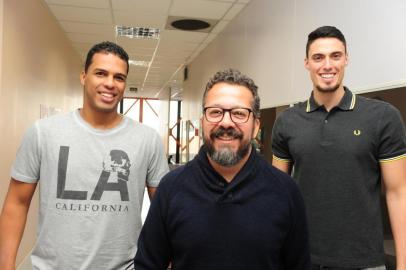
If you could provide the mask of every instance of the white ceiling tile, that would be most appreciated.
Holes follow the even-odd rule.
[[[203,0],[205,1],[220,2],[229,2],[233,3],[237,1],[238,0]]]
[[[168,56],[175,55],[175,54],[179,56],[186,57],[192,53],[194,51],[189,51],[179,50],[171,48],[163,48],[157,51],[157,55],[164,56]]]
[[[136,56],[139,55],[150,55],[152,56],[155,50],[154,48],[136,48],[125,46],[119,43],[127,52],[128,54]]]
[[[165,61],[172,62],[183,63],[184,60],[185,59],[176,55],[167,57],[163,56],[160,56],[158,54],[155,58],[156,61]]]
[[[234,18],[245,6],[245,4],[234,4],[232,7],[227,13],[224,17],[223,19],[226,20],[230,20]]]
[[[127,85],[141,85],[144,80],[146,72],[146,71],[135,73],[133,73],[133,66],[130,66],[130,72],[127,78]]]
[[[114,42],[114,35],[93,35],[78,33],[66,33],[67,37],[74,43],[89,43],[94,44],[105,41],[110,41]]]
[[[218,34],[218,33],[222,32],[227,25],[228,25],[229,21],[219,21],[216,26],[215,26],[211,32],[212,33]]]
[[[61,21],[60,23],[62,27],[66,32],[75,33],[99,34],[111,33],[115,34],[115,29],[112,25],[96,24],[82,23],[65,21]]]
[[[232,3],[223,2],[219,2],[199,0],[173,0],[173,3],[170,9],[170,15],[177,16],[181,16],[197,18],[217,19],[221,19],[224,15],[231,7]]]
[[[144,61],[148,62],[151,61],[152,57],[152,55],[138,54],[129,53],[129,56],[130,60],[140,61]]]
[[[115,10],[114,12],[113,10],[115,20],[115,24],[120,25],[134,27],[142,27],[159,28],[163,29],[166,23],[167,16],[165,15],[155,15],[150,13],[136,14],[133,12],[129,11]]]
[[[193,51],[198,47],[200,43],[184,42],[166,42],[168,43],[163,42],[165,43],[160,43],[160,45],[158,49],[158,51],[163,49],[164,48],[170,48],[171,50],[178,51]]]
[[[52,12],[59,21],[71,21],[80,22],[95,23],[108,24],[112,24],[112,19],[111,15],[110,10],[104,9],[85,8],[65,6],[53,5],[49,5],[49,7]]]
[[[102,8],[109,9],[110,8],[109,1],[110,0],[85,0],[87,1],[79,0],[44,0],[49,4],[55,4],[71,6],[82,7],[98,8]]]
[[[112,0],[112,6],[114,10],[120,10],[131,11],[132,13],[139,14],[145,13],[160,14],[167,14],[170,6],[171,0],[151,0],[153,1],[147,0]]]
[[[162,42],[172,41],[193,42],[202,42],[208,35],[207,33],[197,32],[188,31],[174,30],[166,30],[162,31],[160,37]]]

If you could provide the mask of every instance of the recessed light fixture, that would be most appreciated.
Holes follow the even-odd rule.
[[[156,28],[140,27],[138,27],[116,26],[116,35],[120,37],[137,38],[142,38],[159,39],[159,37],[160,29]]]
[[[148,61],[131,60],[130,60],[129,59],[129,64],[131,65],[144,67],[148,67],[150,64],[150,62]]]

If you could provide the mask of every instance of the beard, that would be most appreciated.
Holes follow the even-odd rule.
[[[235,129],[233,128],[227,128],[219,127],[219,128],[211,132],[209,138],[203,135],[204,143],[206,147],[208,156],[214,161],[222,166],[226,167],[230,167],[235,165],[241,160],[248,155],[251,148],[251,144],[250,141],[243,140],[243,134]],[[222,146],[216,149],[213,144],[213,140],[224,135],[226,135],[230,138],[240,140],[240,145],[236,151],[232,150],[229,146]]]
[[[330,93],[334,92],[338,89],[340,85],[338,84],[336,84],[336,85],[328,87],[323,88],[319,85],[316,85],[316,89],[321,92],[326,93]]]

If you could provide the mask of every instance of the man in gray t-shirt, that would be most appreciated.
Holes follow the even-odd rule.
[[[140,214],[145,186],[152,197],[161,178],[168,170],[160,136],[154,130],[117,113],[117,106],[123,95],[128,69],[128,55],[122,48],[113,43],[104,42],[94,46],[88,53],[84,70],[81,75],[81,82],[84,87],[84,99],[83,108],[70,113],[58,115],[38,121],[26,132],[11,171],[11,180],[0,221],[0,269],[15,269],[15,258],[24,228],[27,211],[37,183],[40,183],[40,201],[39,224],[36,243],[32,252],[32,264],[35,269],[131,269],[132,260],[136,251],[136,244],[141,227],[141,218]]]

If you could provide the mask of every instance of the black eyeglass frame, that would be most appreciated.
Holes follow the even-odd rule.
[[[247,123],[250,117],[251,113],[253,113],[253,110],[249,108],[241,107],[228,109],[220,108],[222,107],[208,106],[210,107],[206,107],[203,109],[203,113],[206,120],[211,123],[217,123],[221,122],[224,118],[226,112],[229,112],[230,118],[233,123],[238,124],[242,124]],[[234,121],[233,117],[231,112],[234,110],[238,110],[239,109],[244,109],[249,111],[247,118],[244,122]],[[217,121],[210,121],[207,116],[206,111],[211,108],[214,108],[222,110],[222,117]]]

